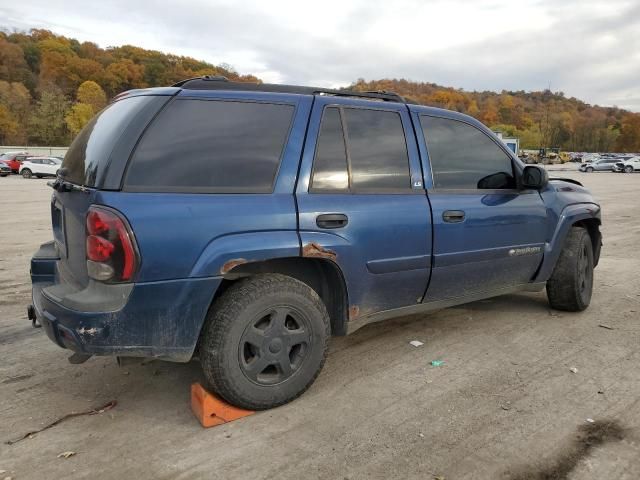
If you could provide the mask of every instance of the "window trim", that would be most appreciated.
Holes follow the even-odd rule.
[[[426,113],[418,113],[418,119],[420,123],[420,128],[423,132],[425,150],[427,153],[429,164],[429,171],[433,187],[426,189],[428,193],[469,194],[476,194],[481,193],[485,194],[516,193],[533,193],[533,191],[518,188],[519,182],[516,165],[510,151],[508,152],[506,146],[501,145],[497,140],[475,125],[463,119],[452,118],[445,116]],[[497,146],[507,157],[510,161],[512,170],[516,184],[516,188],[497,189],[461,188],[436,187],[431,154],[429,151],[429,144],[425,130],[423,126],[421,117],[429,117],[447,120],[461,123],[467,125],[481,133]]]
[[[275,189],[284,157],[289,144],[298,109],[298,104],[294,102],[274,101],[234,98],[179,96],[174,97],[159,110],[140,135],[128,158],[126,167],[122,176],[121,191],[136,193],[152,193],[199,194],[273,194]],[[166,113],[174,102],[181,101],[205,101],[278,105],[293,107],[288,127],[283,142],[277,166],[269,186],[263,188],[249,187],[199,187],[185,186],[181,187],[169,186],[132,186],[127,183],[129,172],[137,151],[145,136],[162,115]]]
[[[344,105],[339,103],[331,103],[323,106],[318,132],[315,142],[311,173],[310,174],[308,193],[313,194],[342,194],[346,195],[361,194],[424,194],[424,188],[416,189],[412,187],[411,162],[404,123],[402,117],[401,112],[393,109],[378,108],[367,106]],[[405,188],[354,188],[352,185],[352,174],[351,157],[348,133],[348,126],[346,121],[344,109],[383,111],[396,114],[399,118],[404,141],[407,163],[407,170],[408,186]],[[338,109],[342,130],[342,135],[347,164],[348,184],[348,189],[320,189],[312,187],[318,150],[318,144],[322,131],[322,124],[326,111],[330,108],[334,108]]]

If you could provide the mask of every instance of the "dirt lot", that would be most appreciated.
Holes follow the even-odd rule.
[[[640,175],[561,173],[583,181],[603,204],[605,243],[591,307],[581,315],[550,311],[545,293],[506,296],[432,314],[399,319],[366,327],[349,337],[334,339],[326,367],[313,387],[294,403],[216,428],[203,430],[189,411],[189,385],[200,378],[198,364],[153,363],[120,368],[112,358],[94,358],[77,367],[66,362],[67,353],[52,343],[26,320],[26,306],[30,303],[29,258],[40,243],[50,240],[49,189],[41,179],[0,178],[0,342],[3,362],[0,367],[0,470],[17,480],[51,478],[255,479],[286,478],[407,478],[486,479],[503,478],[640,479],[640,261],[637,244],[640,237]],[[102,405],[116,399],[118,405],[107,413],[73,418],[13,445],[4,444],[68,413]],[[426,343],[416,349],[407,343],[415,338]],[[56,457],[67,450],[77,453],[68,459]],[[433,359],[446,361],[442,367],[429,366]]]

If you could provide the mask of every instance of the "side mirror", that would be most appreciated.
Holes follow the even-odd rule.
[[[524,167],[521,180],[521,183],[524,188],[527,188],[539,190],[545,187],[549,181],[548,172],[544,168],[537,165],[529,165]]]

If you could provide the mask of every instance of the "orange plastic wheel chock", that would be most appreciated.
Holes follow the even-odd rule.
[[[209,392],[199,383],[193,383],[191,386],[191,407],[193,412],[196,417],[205,428],[216,426],[226,423],[251,415],[256,412],[232,406],[217,396]]]

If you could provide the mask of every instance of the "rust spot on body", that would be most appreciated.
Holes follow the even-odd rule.
[[[220,273],[224,275],[237,266],[247,263],[247,260],[243,258],[238,258],[236,259],[232,259],[224,263],[222,267],[221,268]]]
[[[335,261],[337,257],[336,253],[323,247],[313,241],[312,243],[305,244],[302,250],[302,257],[315,257],[326,258]]]
[[[359,315],[359,307],[356,305],[354,305],[349,308],[349,320],[353,320],[357,318]]]

